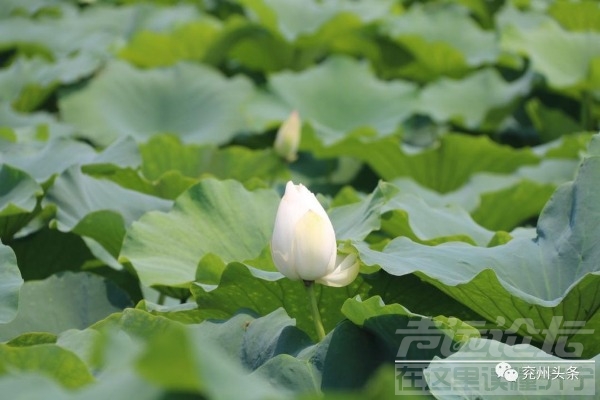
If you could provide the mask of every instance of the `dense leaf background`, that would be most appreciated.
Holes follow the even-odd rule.
[[[3,398],[222,399],[380,399],[395,398],[395,359],[432,361],[423,376],[428,380],[442,358],[495,360],[492,349],[531,351],[550,362],[558,357],[598,359],[600,352],[600,191],[600,5],[595,1],[543,0],[380,1],[354,0],[110,0],[3,0],[0,5],[0,388]],[[327,337],[318,342],[303,284],[285,279],[272,264],[269,244],[278,202],[286,181],[291,179],[317,192],[333,223],[339,244],[360,257],[362,274],[347,288],[316,288]],[[288,164],[272,149],[277,127],[296,109],[303,121],[299,158]],[[421,337],[438,338],[437,345],[420,346]],[[429,397],[446,398],[444,393],[433,391]],[[485,352],[470,353],[479,344]],[[565,330],[568,320],[579,324]]]

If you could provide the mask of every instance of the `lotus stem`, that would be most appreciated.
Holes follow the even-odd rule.
[[[304,281],[311,308],[312,315],[316,331],[319,341],[322,341],[325,337],[325,332],[317,302],[314,286],[315,286],[314,281]]]

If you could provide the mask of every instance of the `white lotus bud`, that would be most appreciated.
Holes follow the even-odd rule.
[[[274,263],[278,270],[289,279],[296,280],[313,281],[330,286],[339,287],[348,285],[355,279],[359,271],[359,263],[355,254],[337,256],[337,247],[335,233],[331,222],[327,214],[312,192],[302,185],[295,185],[291,181],[287,183],[285,193],[281,201],[277,212],[271,245],[271,250]]]
[[[297,280],[314,281],[330,274],[334,270],[337,252],[335,233],[329,217],[314,195],[304,185],[294,185],[291,181],[287,183],[285,193],[281,201],[277,212],[271,245],[271,250],[274,263],[280,272],[290,279]]]
[[[287,161],[290,162],[297,160],[297,153],[300,141],[301,131],[301,122],[300,117],[297,111],[293,111],[280,127],[277,133],[274,145],[275,152]]]

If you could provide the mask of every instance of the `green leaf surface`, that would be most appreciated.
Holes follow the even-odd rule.
[[[372,250],[362,243],[356,245],[360,253],[362,261],[369,265],[377,264],[393,275],[401,275],[414,272],[480,314],[493,321],[502,316],[507,324],[520,318],[530,318],[536,340],[557,341],[557,327],[551,324],[552,317],[558,315],[572,321],[587,321],[593,317],[600,303],[598,271],[593,261],[598,247],[593,245],[597,233],[599,212],[596,208],[600,202],[593,188],[600,173],[600,160],[595,137],[590,146],[590,155],[584,159],[574,182],[561,185],[544,209],[538,223],[536,240],[517,238],[504,245],[488,248],[475,248],[462,244],[445,244],[434,247],[428,247],[414,243],[404,238],[395,239],[381,252]],[[542,329],[548,329],[548,335],[542,335]]]
[[[478,225],[465,210],[455,205],[438,204],[434,206],[417,195],[400,193],[406,189],[387,183],[380,183],[375,191],[359,202],[332,208],[330,212],[338,240],[348,239],[353,240],[362,240],[370,233],[375,231],[393,238],[400,236],[406,236],[418,242],[424,242],[462,239],[478,246],[486,246],[494,234]],[[430,220],[435,220],[437,224],[432,224]]]
[[[171,32],[139,31],[128,44],[119,51],[119,57],[137,66],[149,68],[173,65],[181,61],[199,61],[204,59],[214,43],[219,37],[221,26],[218,20],[203,16],[202,18],[190,23],[177,27]]]
[[[90,383],[94,380],[90,372],[79,358],[72,353],[53,344],[41,344],[36,346],[22,347],[12,347],[4,344],[0,344],[0,375],[6,374],[9,370],[11,374],[17,371],[30,372],[37,372],[51,377],[65,387],[73,389],[78,388]]]
[[[116,329],[121,331],[117,340],[131,348],[133,342],[137,348],[133,353],[123,358],[118,353],[111,353],[110,341],[105,343],[105,368],[111,368],[112,362],[126,362],[121,368],[134,368],[142,377],[160,387],[180,392],[199,393],[214,399],[247,398],[257,399],[270,398],[285,398],[287,392],[273,388],[263,377],[253,376],[237,363],[206,334],[198,334],[198,327],[187,327],[179,323],[155,316],[143,311],[130,309],[120,314],[115,314],[93,327],[104,332],[110,332]],[[236,385],[231,385],[232,378],[236,381]]]
[[[345,134],[361,128],[373,129],[381,136],[389,135],[395,132],[400,124],[414,109],[416,98],[416,89],[413,84],[402,81],[384,82],[377,79],[369,69],[367,64],[358,62],[345,57],[338,56],[330,58],[317,66],[299,73],[284,72],[272,75],[269,80],[269,85],[272,91],[287,104],[290,110],[294,109],[298,111],[303,121],[308,122],[313,126],[320,141],[329,145],[342,139]]]
[[[471,176],[478,172],[509,173],[524,165],[537,164],[540,159],[529,149],[515,149],[498,144],[483,136],[474,137],[457,134],[446,134],[430,146],[422,148],[401,145],[398,139],[393,137],[385,138],[374,141],[358,136],[349,136],[339,144],[325,148],[311,136],[305,137],[302,147],[312,150],[320,157],[331,157],[343,154],[355,157],[364,161],[383,179],[389,181],[402,176],[410,177],[420,184],[441,193],[445,193],[459,188],[467,182]]]
[[[455,4],[442,4],[436,3],[422,4],[416,3],[407,12],[397,15],[389,15],[382,22],[382,31],[407,50],[416,59],[408,66],[401,67],[401,75],[413,77],[419,80],[431,81],[441,75],[460,76],[466,72],[472,67],[492,62],[498,57],[499,47],[493,31],[484,31],[469,15],[467,9]],[[457,30],[458,25],[461,29]]]
[[[531,74],[526,74],[517,80],[509,83],[502,79],[499,73],[493,69],[487,68],[473,73],[462,80],[455,80],[447,78],[442,78],[426,86],[420,93],[418,111],[431,116],[435,120],[439,122],[450,122],[469,129],[475,129],[483,125],[495,128],[506,116],[510,115],[510,107],[512,102],[529,92],[530,88]],[[458,97],[462,101],[455,101]]]
[[[393,304],[401,305],[414,313],[427,316],[447,315],[445,316],[458,318],[464,321],[475,321],[483,319],[466,306],[462,304],[434,286],[422,280],[414,274],[410,274],[401,276],[393,276],[382,270],[380,270],[372,274],[364,275],[364,279],[371,287],[368,294],[369,297],[379,296],[389,307],[394,307]]]
[[[77,141],[61,138],[63,139],[52,139],[46,142],[34,141],[10,144],[4,147],[0,156],[3,162],[18,168],[26,172],[37,181],[41,183],[45,182],[55,174],[59,174],[69,168],[70,166],[93,161],[96,156],[96,152],[88,145]]]
[[[80,234],[97,238],[101,242],[109,242],[107,250],[111,250],[116,254],[120,248],[119,244],[123,237],[125,228],[148,211],[155,210],[168,210],[171,206],[171,201],[160,199],[123,188],[112,182],[105,180],[99,180],[83,174],[78,166],[70,168],[57,178],[44,199],[44,205],[52,204],[57,207],[56,222],[59,229],[63,231],[75,231]]]
[[[488,229],[497,231],[501,230],[510,231],[525,221],[533,217],[537,217],[548,200],[558,185],[573,179],[578,164],[576,160],[551,159],[542,161],[538,166],[523,166],[511,174],[493,174],[485,172],[473,174],[467,183],[456,190],[444,194],[440,194],[422,186],[407,178],[397,178],[393,182],[401,193],[414,194],[424,199],[426,203],[433,207],[443,207],[449,205],[457,205],[468,211],[478,224]],[[513,204],[522,204],[520,208],[515,208]]]
[[[219,257],[225,262],[248,260],[257,257],[270,240],[279,197],[273,190],[265,190],[247,191],[240,183],[233,181],[219,181],[207,179],[192,187],[177,199],[172,210],[167,213],[155,211],[147,213],[128,229],[119,260],[131,262],[143,285],[186,286],[195,279],[198,263],[206,254],[211,253]]]
[[[279,175],[283,173],[284,164],[276,154],[269,150],[253,150],[239,146],[232,146],[222,149],[212,145],[205,145],[183,144],[180,139],[174,136],[158,135],[152,137],[147,143],[140,145],[142,160],[141,169],[144,176],[152,181],[164,182],[173,178],[173,174],[196,180],[208,176],[212,176],[218,179],[235,179],[243,183],[256,178],[269,182],[273,180]]]
[[[104,146],[122,136],[130,136],[141,142],[148,140],[152,134],[171,133],[180,136],[184,142],[222,144],[227,142],[245,126],[241,108],[254,91],[253,85],[244,77],[226,78],[209,67],[184,63],[168,68],[145,71],[138,70],[122,62],[113,62],[85,88],[62,99],[59,104],[64,119],[78,128],[87,139]],[[111,114],[111,118],[104,117]]]
[[[266,315],[283,306],[289,316],[296,319],[298,327],[315,339],[316,335],[310,311],[306,290],[302,282],[289,280],[277,272],[268,272],[259,270],[237,263],[231,263],[223,272],[218,287],[214,288],[204,288],[199,285],[192,285],[191,290],[200,312],[206,318],[214,318],[223,319],[231,317],[239,310],[245,308],[250,309],[261,315]],[[365,294],[369,286],[358,277],[351,285],[343,288],[334,288],[318,285],[316,291],[320,310],[325,330],[330,332],[343,317],[340,311],[341,306],[346,299],[358,294]]]
[[[10,247],[0,244],[0,323],[6,323],[14,319],[17,314],[17,309],[19,301],[20,292],[23,282],[17,263],[16,256]]]
[[[599,5],[592,1],[584,1],[577,3],[570,3],[561,1],[552,4],[547,11],[549,15],[559,22],[563,27],[570,31],[581,31],[579,32],[593,31],[600,32],[600,9]]]
[[[565,360],[549,354],[529,344],[510,345],[488,339],[472,339],[456,353],[444,359],[434,359],[425,371],[425,377],[432,393],[437,399],[454,399],[458,396],[470,395],[483,399],[493,399],[500,395],[505,397],[524,399],[539,396],[549,399],[565,399],[572,398],[574,392],[586,398],[593,398],[598,386],[591,377],[593,376],[598,356],[586,363],[575,360]],[[510,383],[497,373],[496,366],[501,362],[508,363],[511,368],[517,371],[517,382]],[[553,371],[560,369],[563,374],[561,383],[551,381],[562,378],[551,373],[547,378],[537,376],[537,369],[548,367]],[[462,369],[469,369],[481,377],[469,382],[459,374],[448,372]],[[565,372],[569,366],[574,366],[578,373],[577,378],[565,379]],[[533,368],[533,380],[525,375],[527,367]]]
[[[514,23],[507,12],[503,26],[502,45],[504,49],[523,54],[531,60],[533,68],[545,77],[549,85],[556,88],[569,88],[577,86],[597,89],[591,80],[590,72],[591,64],[600,57],[600,33],[591,31],[574,32],[563,29],[559,24],[548,18],[539,22],[539,15],[531,13],[524,13],[519,16],[525,23]]]
[[[64,13],[60,13],[58,18],[29,19],[18,16],[6,19],[0,28],[0,48],[20,47],[27,51],[61,59],[76,58],[80,57],[91,58],[98,63],[108,57],[112,50],[111,48],[137,30],[151,29],[159,31],[171,28],[174,24],[188,22],[198,15],[192,7],[183,5],[166,9],[162,7],[147,5],[138,5],[119,7],[107,5],[96,7],[81,9],[77,7],[67,7],[63,4]]]
[[[0,189],[0,237],[5,238],[9,238],[33,218],[32,214],[35,210],[38,202],[38,198],[43,194],[42,188],[29,175],[22,171],[5,164],[0,165],[0,182],[2,182]]]
[[[7,340],[27,332],[47,332],[57,334],[68,329],[75,328],[82,329],[114,312],[119,311],[131,303],[126,294],[112,283],[90,273],[75,273],[67,272],[60,275],[56,275],[42,281],[31,281],[24,284],[20,293],[19,310],[15,319],[8,323],[0,324],[0,340]]]
[[[357,16],[365,23],[382,17],[390,11],[391,1],[381,1],[374,4],[364,0],[352,2],[334,1],[323,3],[312,0],[300,4],[292,0],[283,0],[279,1],[269,0],[239,0],[247,8],[251,17],[270,29],[279,33],[289,41],[293,42],[301,37],[316,33],[325,23],[341,13],[349,13]]]
[[[54,229],[44,228],[33,233],[7,242],[15,252],[22,277],[26,280],[42,280],[56,273],[64,271],[79,271],[85,263],[95,258],[90,251],[81,237],[73,233],[64,233]],[[38,251],[31,251],[34,247]]]

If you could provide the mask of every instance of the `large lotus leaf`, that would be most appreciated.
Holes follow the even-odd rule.
[[[438,122],[452,122],[470,129],[474,129],[490,123],[492,128],[502,121],[502,115],[506,116],[510,115],[510,105],[517,99],[530,91],[531,80],[532,74],[527,74],[515,81],[508,83],[502,79],[499,73],[494,69],[487,68],[473,73],[462,80],[457,80],[446,78],[442,78],[426,86],[420,94],[418,111],[429,115]],[[505,110],[499,114],[498,110]],[[460,101],[455,100],[460,97]]]
[[[567,321],[587,321],[593,318],[600,304],[598,270],[596,261],[600,247],[596,245],[600,223],[599,218],[600,194],[593,189],[600,175],[600,138],[596,135],[590,145],[589,156],[584,159],[574,182],[560,186],[542,212],[537,227],[538,236],[533,240],[526,238],[517,238],[504,245],[488,248],[475,247],[454,243],[431,247],[420,245],[403,238],[394,239],[382,252],[372,250],[362,243],[357,243],[362,261],[369,265],[377,264],[393,275],[402,275],[414,272],[490,320],[505,319],[505,325],[510,325],[515,321],[529,318],[526,324],[530,329],[528,334],[540,341],[553,342],[567,339],[559,335],[559,327],[552,318],[559,316]],[[522,325],[518,330],[523,333],[527,330]]]
[[[329,210],[329,214],[338,240],[363,240],[370,232],[380,229],[381,221],[382,208],[398,191],[395,187],[384,182],[380,182],[375,190],[370,194],[357,202],[334,207]]]
[[[248,191],[238,182],[232,180],[222,181],[207,179],[190,188],[177,199],[172,210],[167,213],[156,211],[150,212],[132,224],[126,235],[120,259],[132,263],[143,285],[186,286],[196,278],[196,270],[201,259],[210,252],[226,262],[247,260],[257,257],[270,240],[279,197],[275,191],[265,190]]]
[[[240,359],[243,365],[251,370],[255,370],[268,360],[280,354],[290,354],[295,355],[302,349],[312,343],[306,335],[295,327],[296,321],[288,316],[282,308],[262,317],[257,317],[246,311],[238,313],[225,321],[204,321],[199,325],[192,328],[197,335],[203,336],[219,345],[231,357]]]
[[[552,3],[547,11],[547,12],[565,28],[570,31],[581,31],[579,32],[593,31],[600,32],[600,6],[595,2],[589,1],[577,2],[579,3],[559,2]]]
[[[575,32],[565,30],[556,22],[548,17],[543,17],[538,14],[525,12],[521,13],[510,8],[498,17],[502,32],[502,47],[506,50],[520,53],[531,60],[533,68],[544,76],[551,87],[562,88],[594,86],[591,76],[591,64],[600,58],[600,33],[591,31]]]
[[[495,61],[500,50],[495,35],[492,31],[482,30],[474,20],[470,17],[466,8],[453,4],[430,3],[425,5],[416,4],[403,14],[389,16],[382,24],[382,31],[404,47],[415,58],[415,62],[401,68],[401,74],[405,76],[412,76],[425,81],[437,78],[440,74],[454,76],[460,76],[472,67]],[[458,25],[461,29],[457,30]]]
[[[600,360],[600,356],[587,360],[566,360],[547,353],[529,344],[510,345],[488,339],[471,339],[459,351],[444,359],[435,358],[424,372],[430,391],[438,399],[455,399],[459,396],[474,396],[483,400],[500,398],[528,399],[535,395],[554,400],[571,398],[575,395],[593,399],[600,386],[597,379],[592,379],[595,375],[595,364]],[[516,382],[505,381],[505,371],[496,369],[497,364],[504,362],[517,372]],[[566,372],[570,367],[577,372],[576,376],[567,377]],[[551,371],[548,375],[538,374],[538,370],[543,370],[547,368]],[[465,375],[468,370],[470,378]]]
[[[185,25],[176,27],[172,32],[167,33],[151,31],[141,31],[136,34],[127,45],[119,50],[119,57],[135,65],[143,67],[155,67],[172,65],[182,61],[199,61],[203,60],[219,36],[221,29],[221,25],[217,19],[206,17]]]
[[[39,182],[44,183],[51,177],[56,174],[60,174],[72,165],[90,162],[96,157],[96,153],[91,146],[74,140],[63,138],[56,138],[46,142],[38,141],[28,141],[24,143],[9,143],[5,145],[0,153],[0,162],[14,166],[26,172]]]
[[[511,174],[493,174],[485,172],[474,174],[469,181],[458,189],[444,194],[440,194],[422,186],[408,178],[398,178],[393,181],[394,185],[403,193],[409,193],[417,195],[425,200],[428,205],[435,207],[440,207],[448,205],[457,205],[468,211],[479,225],[491,230],[501,230],[510,231],[522,222],[538,215],[558,185],[573,179],[578,164],[577,160],[555,160],[551,159],[542,161],[539,165],[522,167]],[[514,204],[522,204],[519,208],[515,209]]]
[[[2,7],[0,7],[0,18],[4,19],[9,17],[17,11],[24,13],[25,11],[29,15],[44,8],[44,6],[51,7],[56,6],[61,3],[62,0],[45,1],[39,0],[26,0],[22,1],[18,0],[7,0],[3,2]]]
[[[85,263],[94,259],[94,257],[80,236],[72,233],[64,233],[54,229],[44,228],[30,234],[6,242],[13,250],[17,258],[17,262],[23,279],[28,280],[37,280],[44,279],[55,273],[67,270],[76,271],[80,270]]]
[[[15,111],[9,102],[5,101],[0,101],[0,128],[10,129],[15,133],[14,141],[24,142],[33,139],[61,137],[70,135],[74,132],[72,127],[63,123],[59,123],[54,115],[44,112],[38,112],[25,114]]]
[[[199,313],[206,318],[215,318],[222,319],[231,317],[239,310],[244,308],[253,310],[261,315],[266,315],[281,307],[285,309],[288,315],[297,320],[297,326],[312,337],[316,339],[316,334],[310,311],[306,290],[302,282],[298,281],[292,281],[283,277],[280,273],[263,271],[237,263],[232,263],[227,266],[223,272],[218,287],[214,288],[196,284],[191,287],[192,293],[199,307]],[[351,285],[343,288],[333,288],[319,285],[316,290],[324,326],[326,331],[332,330],[343,317],[340,311],[341,306],[346,299],[358,294],[364,295],[370,287],[358,277]]]
[[[345,301],[342,311],[352,322],[373,335],[375,339],[376,346],[379,350],[368,358],[372,359],[374,354],[383,360],[392,363],[396,360],[427,362],[437,356],[447,356],[454,352],[458,344],[466,341],[472,337],[479,337],[478,331],[472,327],[455,318],[448,318],[441,316],[433,318],[423,316],[412,313],[399,304],[384,304],[380,297],[373,297],[363,301],[359,297]],[[342,371],[335,373],[340,381],[344,380]],[[421,373],[422,365],[419,370],[414,372],[417,379]],[[361,367],[352,365],[353,369]],[[324,381],[327,375],[323,373]]]
[[[346,133],[362,128],[374,129],[379,135],[384,136],[394,133],[402,121],[413,112],[416,99],[416,87],[411,83],[400,81],[385,82],[377,79],[370,70],[368,65],[345,57],[335,56],[328,59],[318,66],[298,73],[284,72],[272,75],[269,80],[269,86],[290,108],[298,111],[304,121],[308,122],[314,127],[320,141],[329,145],[342,139]]]
[[[73,328],[82,329],[102,319],[111,313],[119,311],[131,304],[126,294],[114,284],[96,275],[85,273],[76,273],[66,272],[60,276],[56,275],[42,281],[29,281],[24,284],[21,291],[18,314],[15,319],[8,323],[0,325],[0,340],[4,341],[27,332],[43,332],[58,333]]]
[[[21,111],[31,111],[38,107],[54,90],[60,84],[70,84],[92,74],[98,66],[98,61],[89,56],[84,54],[71,58],[62,58],[51,63],[40,58],[29,59],[19,58],[8,67],[0,71],[0,86],[2,90],[1,101],[11,101],[15,109]]]
[[[315,33],[328,21],[339,14],[348,13],[358,16],[366,23],[381,18],[389,12],[392,5],[391,1],[382,1],[374,3],[363,0],[351,2],[340,0],[329,1],[324,3],[311,0],[301,3],[290,0],[277,1],[273,0],[239,0],[248,10],[251,18],[258,21],[263,25],[274,31],[279,33],[289,41],[293,42],[302,36],[306,36]]]
[[[337,239],[363,240],[370,232],[381,230],[391,237],[406,236],[416,241],[425,242],[434,240],[439,241],[445,238],[460,240],[459,238],[480,246],[486,246],[490,241],[494,233],[483,228],[475,223],[466,211],[457,206],[448,206],[444,204],[433,206],[417,195],[398,193],[405,189],[386,183],[380,183],[373,193],[360,201],[350,204],[332,208],[330,213],[336,232]],[[435,224],[430,223],[432,219],[438,222]]]
[[[145,213],[152,210],[167,210],[171,208],[172,202],[123,188],[112,182],[105,180],[100,180],[83,174],[79,166],[73,166],[57,178],[44,199],[45,206],[51,204],[57,207],[55,219],[58,229],[65,232],[72,231],[86,238],[86,242],[94,254],[99,258],[115,268],[121,269],[114,259],[118,256],[125,233],[126,228]]]
[[[159,180],[166,174],[173,171],[179,171],[183,176],[196,179],[205,176],[213,176],[219,179],[235,179],[241,182],[245,182],[254,178],[259,178],[268,182],[272,180],[283,171],[284,164],[274,152],[266,150],[253,150],[239,146],[232,146],[222,149],[212,145],[206,145],[182,144],[178,137],[161,135],[152,137],[148,142],[139,146],[142,157],[142,171],[145,177],[152,180]]]
[[[123,353],[129,353],[122,358],[109,339],[100,349],[104,356],[103,368],[109,370],[115,367],[114,363],[123,363],[119,367],[124,370],[133,369],[148,381],[160,387],[175,391],[201,393],[212,399],[251,398],[261,399],[266,398],[281,398],[286,392],[273,388],[263,377],[252,376],[238,363],[234,360],[216,343],[208,332],[204,332],[197,326],[190,327],[138,310],[129,309],[120,314],[115,314],[92,327],[105,333],[112,343],[123,346]],[[230,384],[233,378],[237,384]]]
[[[145,213],[152,210],[167,210],[172,206],[171,202],[125,189],[109,181],[96,179],[82,174],[79,166],[75,166],[70,168],[58,177],[44,199],[45,204],[53,204],[57,206],[56,220],[59,229],[63,231],[69,231],[73,229],[88,215],[95,212],[109,210],[121,215],[126,227]]]
[[[11,237],[15,233],[29,221],[32,217],[32,213],[35,211],[38,199],[43,193],[41,186],[36,183],[34,179],[24,172],[5,164],[0,164],[0,181],[2,184],[0,187],[0,237],[5,238]]]
[[[85,137],[101,145],[107,145],[119,137],[129,135],[142,142],[157,133],[171,133],[179,135],[185,142],[222,144],[227,142],[245,127],[241,108],[254,91],[253,85],[245,77],[226,78],[216,71],[206,66],[181,63],[169,68],[144,71],[138,70],[122,62],[111,63],[85,88],[61,99],[60,108],[65,120],[79,128]]]
[[[72,389],[81,387],[92,382],[93,378],[90,372],[82,361],[72,353],[53,344],[41,344],[36,346],[22,347],[14,347],[4,344],[0,344],[0,375],[3,375],[10,371],[10,373],[21,372],[35,372],[49,375],[65,387]]]
[[[19,301],[19,294],[23,281],[17,265],[17,261],[14,253],[10,247],[0,244],[0,323],[6,323],[14,319],[17,313],[17,308]]]
[[[396,196],[381,209],[382,213],[391,212],[395,213],[383,224],[383,230],[392,237],[407,236],[414,240],[423,242],[444,240],[443,238],[457,239],[461,238],[479,246],[486,246],[493,237],[494,233],[478,225],[465,210],[457,206],[432,207],[419,197],[412,195],[400,195]],[[432,224],[433,219],[436,223]]]
[[[446,316],[458,318],[464,321],[481,321],[482,317],[475,313],[467,307],[449,296],[434,286],[422,280],[415,275],[411,274],[400,276],[392,276],[382,270],[363,276],[363,278],[371,287],[368,293],[368,297],[372,297],[379,296],[383,301],[391,307],[395,304],[401,305],[415,313],[426,316],[446,315]]]
[[[308,131],[303,138],[302,147],[310,150],[320,157],[352,156],[364,161],[383,179],[389,181],[402,176],[410,177],[420,184],[441,193],[445,193],[459,188],[467,182],[473,174],[483,171],[501,173],[509,173],[524,165],[537,164],[540,159],[529,149],[515,149],[496,143],[484,136],[477,137],[455,134],[446,134],[430,146],[423,148],[403,146],[395,136],[374,141],[358,135],[348,137],[339,143],[327,148],[323,147]]]
[[[17,17],[6,19],[0,27],[0,48],[11,47],[32,47],[43,54],[49,52],[57,59],[67,58],[73,55],[77,57],[82,55],[92,57],[99,62],[109,56],[112,51],[111,47],[138,30],[150,29],[157,31],[169,29],[174,25],[192,20],[197,16],[196,10],[190,6],[175,6],[168,8],[145,5],[135,5],[127,7],[92,7],[81,10],[74,8],[63,8],[63,13],[55,18],[40,18],[32,19]]]
[[[422,320],[422,324],[415,324],[405,321],[403,328],[398,331],[394,330],[394,334],[410,336],[410,329],[405,329],[412,327],[416,328],[413,332],[419,331],[423,333],[422,329],[429,330],[432,328],[439,330],[438,334],[443,333],[450,336],[451,339],[458,342],[465,342],[471,338],[480,336],[479,332],[471,326],[455,318],[450,318],[443,316],[427,317],[413,313],[400,304],[385,304],[380,296],[376,296],[363,300],[359,296],[345,301],[342,311],[351,321],[357,325],[365,327],[376,332],[389,341],[395,342],[399,339],[392,339],[390,325],[384,320],[391,316],[400,317],[405,319]],[[453,349],[440,346],[437,350],[448,351]],[[408,354],[397,354],[397,358],[406,358]],[[379,324],[375,321],[379,318],[384,323]],[[400,347],[398,353],[408,349]],[[422,347],[432,351],[434,347],[430,348]],[[398,338],[402,341],[402,337]],[[421,347],[417,345],[417,349]]]
[[[538,98],[530,100],[526,103],[525,107],[527,114],[544,143],[561,137],[566,132],[579,132],[584,130],[581,124],[570,116],[560,108],[553,108],[544,106],[542,102]]]

